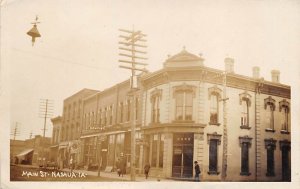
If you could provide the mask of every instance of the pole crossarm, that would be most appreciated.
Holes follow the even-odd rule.
[[[129,45],[133,46],[142,47],[146,48],[147,46],[139,44],[137,44],[130,42],[132,43],[128,42],[119,42],[119,44],[124,44],[122,45],[131,46]]]
[[[144,72],[148,70],[144,68],[144,69],[135,68],[133,69],[133,68],[120,65],[119,67],[122,68],[126,69],[135,70]]]
[[[118,54],[121,56],[123,56],[133,58],[146,60],[149,59],[144,57],[134,56],[134,57],[131,55],[120,53]]]
[[[131,49],[122,47],[119,47],[120,50],[124,50],[136,53],[136,52],[139,53],[145,54],[148,52],[144,51],[137,50],[133,49],[135,50]]]
[[[126,60],[119,60],[119,62],[126,63],[134,64],[145,65],[143,66],[149,65],[147,63],[143,63],[130,61]]]

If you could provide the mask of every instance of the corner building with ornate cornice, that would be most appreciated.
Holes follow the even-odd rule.
[[[244,76],[234,73],[234,59],[225,57],[225,71],[206,67],[203,58],[192,54],[183,49],[180,53],[170,57],[165,61],[163,69],[150,73],[145,73],[139,76],[139,87],[137,104],[137,139],[136,154],[138,158],[136,162],[137,172],[142,174],[144,165],[150,163],[150,176],[168,178],[185,179],[194,178],[194,160],[200,165],[201,173],[200,177],[202,181],[291,181],[291,156],[290,143],[291,139],[290,96],[290,87],[280,83],[280,71],[272,70],[272,81],[267,81],[259,76],[259,67],[253,67],[253,77]],[[128,115],[129,110],[128,104],[133,103],[127,100],[126,91],[129,91],[129,82],[124,82],[86,99],[85,104],[99,104],[93,106],[92,115],[100,113],[96,121],[91,121],[85,117],[91,114],[88,109],[83,109],[82,137],[83,147],[91,148],[83,140],[90,141],[95,145],[93,149],[97,149],[96,137],[105,136],[102,140],[105,145],[99,153],[105,154],[105,166],[109,167],[109,171],[114,171],[116,164],[113,160],[130,153],[130,127],[131,119]],[[102,97],[107,96],[103,103],[103,108],[99,103]],[[91,155],[86,155],[84,161],[88,164]],[[90,124],[95,124],[89,133]],[[92,136],[96,139],[89,140]],[[115,97],[109,98],[110,94]],[[127,122],[121,121],[126,118]],[[95,130],[98,126],[100,130]],[[87,148],[82,151],[87,152]]]
[[[230,58],[225,58],[226,82],[224,71],[214,69],[204,66],[204,59],[188,52],[184,49],[179,53],[167,59],[164,64],[164,68],[156,72],[147,74],[141,78],[143,86],[143,105],[142,132],[147,145],[143,146],[145,153],[145,162],[149,162],[151,166],[151,174],[166,177],[176,177],[185,178],[194,176],[194,161],[198,161],[201,169],[201,181],[217,181],[221,180],[236,181],[267,181],[290,180],[290,87],[279,83],[279,71],[272,71],[272,82],[266,81],[259,77],[259,68],[253,67],[253,78],[235,74],[233,68],[234,60]],[[224,144],[228,153],[223,153]],[[224,130],[224,119],[226,123],[226,130]],[[226,172],[222,177],[224,167]],[[223,167],[223,163],[228,165]]]

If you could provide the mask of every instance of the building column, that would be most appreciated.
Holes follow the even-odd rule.
[[[171,133],[166,133],[165,136],[164,152],[163,163],[163,171],[164,177],[171,177],[172,175],[172,161],[173,151],[172,153],[173,145],[173,134]]]

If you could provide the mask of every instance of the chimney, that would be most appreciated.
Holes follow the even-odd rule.
[[[260,68],[256,66],[252,68],[253,74],[253,78],[255,79],[259,79],[260,75],[259,70],[260,72]]]
[[[234,73],[234,59],[232,58],[227,57],[227,59],[226,57],[224,61],[225,63],[225,71],[228,73]]]
[[[279,83],[280,81],[280,71],[278,70],[272,70],[271,72],[272,82]]]

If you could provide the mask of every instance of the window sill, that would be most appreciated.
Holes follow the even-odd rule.
[[[246,129],[250,130],[252,128],[246,125],[243,125],[239,127],[242,129]]]
[[[241,172],[240,175],[243,176],[250,176],[252,174],[249,172]]]
[[[265,131],[268,132],[273,132],[274,134],[275,130],[270,128],[266,128]]]
[[[285,134],[290,134],[290,132],[285,130],[281,130],[280,133]]]
[[[213,171],[208,171],[207,173],[210,175],[219,175],[220,173],[221,172]]]
[[[209,122],[209,126],[210,125],[220,126],[222,124],[218,123]]]

